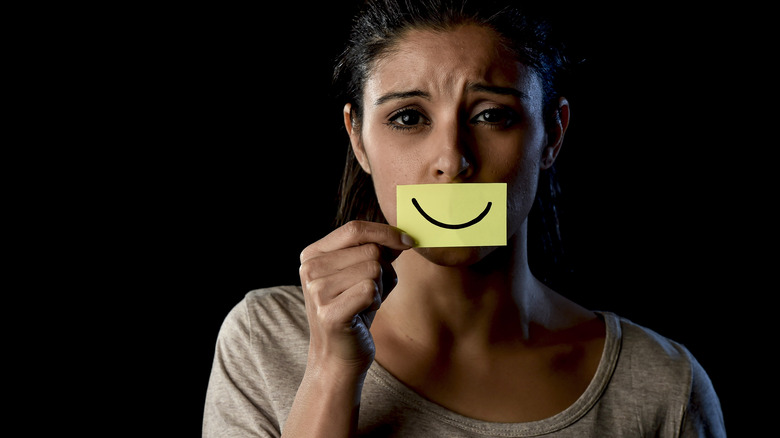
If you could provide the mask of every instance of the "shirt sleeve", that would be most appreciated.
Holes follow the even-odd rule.
[[[690,397],[684,414],[680,436],[684,438],[726,438],[726,433],[722,411],[718,397],[708,376],[702,366],[692,357],[692,376]]]
[[[281,437],[279,422],[275,417],[271,404],[266,398],[268,393],[263,377],[251,357],[251,324],[246,300],[242,300],[227,316],[220,330],[216,344],[214,360],[207,390],[203,422],[203,437]]]

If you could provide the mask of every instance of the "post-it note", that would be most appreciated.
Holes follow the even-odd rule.
[[[506,246],[507,210],[506,183],[448,183],[435,184],[397,185],[397,227],[409,234],[417,241],[419,247],[492,246]]]

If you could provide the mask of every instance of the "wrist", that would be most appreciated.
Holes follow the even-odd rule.
[[[360,392],[370,364],[368,366],[336,360],[327,361],[323,360],[310,359],[307,363],[307,367],[304,376],[305,381],[319,390],[329,393],[354,393],[359,401]]]
[[[344,383],[349,383],[363,380],[374,359],[374,354],[373,350],[365,352],[366,354],[345,358],[343,356],[321,348],[317,348],[312,344],[310,344],[307,359],[307,373],[316,374],[329,381],[334,381]]]
[[[307,367],[297,393],[290,413],[284,427],[284,436],[330,437],[346,437],[356,434],[362,389],[366,373],[355,373],[340,367],[331,367],[316,363],[310,363]]]

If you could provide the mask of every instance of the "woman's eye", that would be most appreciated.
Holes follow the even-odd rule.
[[[389,121],[388,125],[392,127],[404,129],[409,129],[420,125],[427,124],[427,120],[419,111],[408,109],[395,114]]]
[[[502,126],[506,127],[516,123],[516,117],[514,112],[510,110],[501,108],[493,108],[483,111],[473,118],[471,122],[475,124],[482,124],[494,126]]]

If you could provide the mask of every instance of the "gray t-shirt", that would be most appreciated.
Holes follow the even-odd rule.
[[[599,313],[606,323],[606,339],[603,353],[595,376],[585,391],[574,404],[550,418],[526,423],[492,423],[464,417],[422,397],[396,379],[376,362],[370,368],[363,387],[359,418],[359,435],[375,437],[590,437],[726,437],[720,405],[708,376],[686,348],[651,331],[610,313]],[[279,437],[305,370],[308,347],[308,327],[301,287],[288,286],[251,291],[227,316],[220,331],[206,398],[203,428],[203,437]]]

